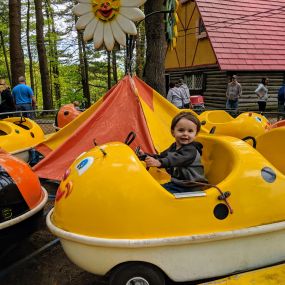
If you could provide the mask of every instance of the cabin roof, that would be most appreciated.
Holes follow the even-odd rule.
[[[196,0],[197,5],[213,48],[220,66],[221,70],[285,70],[285,20],[284,16],[285,10],[285,0]]]

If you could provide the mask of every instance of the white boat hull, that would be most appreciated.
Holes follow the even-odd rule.
[[[24,149],[9,153],[11,154],[17,158],[25,162],[28,162],[30,157],[29,150],[33,148],[28,148]]]
[[[50,219],[52,210],[47,217],[47,224],[51,231],[60,238],[64,250],[68,257],[77,265],[85,270],[98,275],[104,275],[118,264],[131,261],[141,261],[153,264],[160,268],[168,277],[174,281],[179,282],[196,280],[220,276],[242,271],[249,270],[276,263],[285,260],[285,222],[220,233],[181,237],[158,239],[128,240],[124,239],[109,239],[88,237],[67,232],[60,229],[53,225]]]

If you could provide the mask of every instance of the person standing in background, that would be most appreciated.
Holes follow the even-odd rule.
[[[278,93],[278,112],[280,113],[284,113],[285,111],[285,105],[284,107],[285,101],[285,84],[284,84],[279,88]],[[278,114],[278,120],[283,119],[284,119],[284,114],[282,115]]]
[[[0,79],[0,113],[12,112],[15,111],[15,107],[14,102],[10,89],[6,83],[5,79]],[[4,115],[0,114],[0,119],[5,118],[11,116],[13,116],[13,114],[8,114]]]
[[[169,90],[167,96],[167,100],[177,107],[177,108],[182,109],[184,105],[182,93],[179,87],[178,88],[178,84],[173,83],[175,82],[170,82],[169,86]]]
[[[29,111],[36,107],[36,101],[33,92],[32,88],[26,85],[26,81],[24,76],[20,76],[18,80],[19,84],[13,88],[12,93],[16,107],[17,112],[18,111]],[[27,117],[29,118],[33,118],[32,113],[28,112],[23,114]]]
[[[257,102],[259,107],[259,111],[262,112],[264,112],[266,108],[266,104],[269,96],[268,93],[268,89],[267,87],[269,83],[269,79],[267,78],[262,78],[260,83],[255,91],[256,94],[258,98]]]
[[[190,103],[190,92],[188,86],[184,83],[183,79],[179,79],[178,83],[179,87],[179,88],[181,91],[181,95],[183,98],[183,108],[185,109],[189,109],[191,104]]]
[[[242,94],[242,87],[240,83],[238,83],[236,74],[231,77],[231,82],[227,84],[226,97],[227,98],[226,105],[226,109],[232,109],[236,111],[238,108],[238,101]]]

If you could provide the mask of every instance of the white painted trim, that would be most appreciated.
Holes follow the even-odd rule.
[[[15,155],[16,155],[22,152],[28,151],[34,147],[28,147],[26,148],[25,148],[11,152],[9,152],[10,154]]]
[[[202,197],[206,196],[206,195],[205,191],[193,191],[191,192],[187,192],[177,193],[173,193],[173,195],[174,195],[176,199],[187,198],[198,197]]]
[[[51,216],[53,212],[53,208],[49,213],[46,218],[47,225],[51,231],[57,236],[61,238],[80,243],[88,245],[101,246],[123,247],[126,248],[151,247],[163,246],[170,245],[177,245],[192,244],[209,242],[237,238],[241,237],[245,237],[283,230],[285,229],[285,221],[271,224],[257,226],[248,228],[229,231],[205,234],[175,237],[156,238],[148,239],[113,239],[92,237],[69,232],[61,229],[55,226],[51,221]]]
[[[205,31],[201,33],[199,33],[200,29],[200,23],[201,15],[196,21],[196,38],[199,39],[207,38],[207,32]]]

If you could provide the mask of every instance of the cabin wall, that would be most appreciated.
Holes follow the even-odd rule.
[[[267,72],[245,72],[237,73],[239,82],[242,86],[243,90],[243,95],[239,101],[240,109],[251,110],[258,110],[257,99],[255,92],[254,92],[263,77],[269,78],[269,83],[268,87],[269,93],[269,98],[267,104],[266,111],[277,111],[277,96],[278,90],[284,81],[284,72],[275,72],[269,71]]]
[[[254,91],[257,87],[263,77],[269,77],[269,97],[266,110],[269,111],[277,111],[277,94],[278,90],[284,81],[285,76],[285,72],[276,72],[272,71],[266,72],[260,72],[256,71],[252,72],[234,72],[220,71],[218,67],[208,67],[203,69],[180,69],[166,73],[168,80],[174,82],[181,78],[185,80],[188,86],[192,95],[198,94],[204,96],[204,99],[206,108],[225,109],[226,99],[226,90],[229,79],[232,74],[236,74],[238,77],[238,82],[242,85],[243,93],[239,101],[239,110],[245,111],[248,110],[258,110],[257,97]],[[201,89],[191,90],[188,79],[191,74],[196,74],[201,72],[203,75],[203,81]]]
[[[205,78],[206,82],[205,85],[205,89],[203,90],[203,94],[206,108],[215,108],[220,109],[220,108],[224,109],[225,107],[226,101],[226,97],[225,97],[228,80],[228,77],[227,72],[221,71],[217,69],[213,69],[215,70],[204,70]]]

